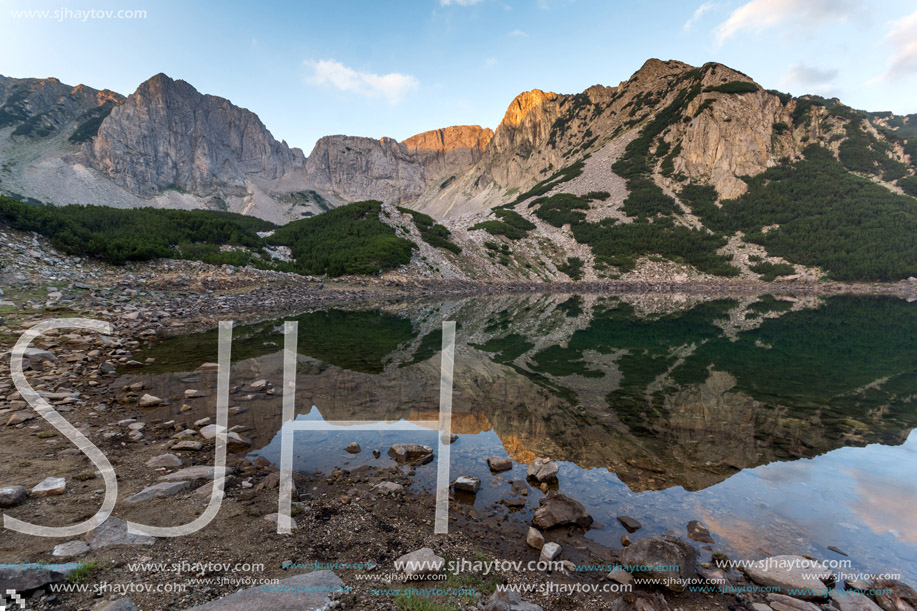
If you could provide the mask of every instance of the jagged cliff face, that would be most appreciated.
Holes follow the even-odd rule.
[[[476,126],[454,126],[421,133],[401,142],[407,150],[423,166],[426,183],[442,178],[448,178],[471,167],[481,159],[483,153],[494,134],[493,130]]]
[[[14,126],[12,137],[20,141],[47,138],[64,132],[66,128],[87,118],[89,113],[101,107],[110,107],[121,103],[124,97],[109,90],[98,90],[82,85],[75,87],[63,84],[57,78],[37,79],[18,79],[0,76],[0,128]]]
[[[201,94],[185,81],[175,81],[160,73],[144,83],[104,120],[92,143],[85,145],[80,153],[88,165],[139,195],[152,196],[166,189],[184,190],[199,196],[246,194],[250,179],[276,180],[302,167],[304,160],[301,152],[275,140],[255,114],[232,104],[223,98]]]

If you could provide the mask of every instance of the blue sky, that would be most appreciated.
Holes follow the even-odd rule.
[[[426,0],[395,2],[348,1],[248,3],[133,0],[117,3],[100,0],[0,0],[0,74],[17,77],[57,77],[67,84],[85,84],[129,94],[144,80],[159,72],[188,81],[200,91],[225,97],[257,113],[276,137],[309,152],[317,138],[331,133],[403,139],[421,131],[456,124],[478,124],[496,128],[513,96],[533,88],[573,94],[593,84],[616,85],[637,70],[647,58],[678,59],[695,65],[714,60],[745,72],[766,87],[801,94],[809,92],[837,96],[855,108],[917,113],[917,7],[912,0],[646,0],[639,2],[588,0]],[[90,9],[146,11],[144,19],[103,18],[76,13]],[[63,20],[22,15],[19,10],[63,11]]]

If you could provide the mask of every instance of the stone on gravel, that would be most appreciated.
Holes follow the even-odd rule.
[[[715,541],[706,527],[698,521],[694,520],[687,523],[687,531],[688,537],[696,541],[704,543],[715,543]]]
[[[184,392],[184,396],[186,399],[195,398],[199,398],[207,396],[203,391],[196,389],[186,389]]]
[[[841,611],[882,611],[882,608],[867,597],[860,593],[852,591],[831,590],[829,595],[835,606]]]
[[[199,432],[205,439],[210,440],[215,439],[220,432],[224,432],[228,429],[215,424],[209,424],[202,427]]]
[[[202,442],[191,440],[184,440],[176,443],[172,445],[170,449],[177,451],[197,451],[202,450],[203,446]]]
[[[487,460],[488,466],[492,472],[497,473],[503,472],[512,469],[513,461],[508,457],[491,456]]]
[[[567,495],[555,491],[551,491],[540,500],[540,507],[535,513],[533,519],[533,525],[541,529],[547,529],[559,526],[570,525],[576,525],[585,528],[589,528],[593,522],[593,518],[586,512],[582,504]]]
[[[89,552],[90,548],[86,542],[78,540],[72,541],[55,546],[52,552],[52,556],[61,558],[65,558],[79,556]]]
[[[122,519],[114,517],[110,517],[94,530],[87,534],[87,538],[91,549],[96,550],[113,546],[128,545],[152,545],[157,539],[148,535],[128,533],[127,523]]]
[[[769,605],[761,603],[752,603],[751,606],[753,611],[773,611]]]
[[[395,569],[403,573],[409,577],[436,574],[441,573],[445,565],[445,561],[443,557],[436,555],[431,548],[425,547],[400,557],[394,561]]]
[[[641,528],[642,524],[637,520],[627,516],[621,515],[616,518],[629,533],[632,533]]]
[[[182,460],[177,456],[173,454],[165,454],[151,458],[145,463],[147,467],[154,468],[176,468],[182,466]]]
[[[147,393],[141,396],[138,402],[139,407],[148,407],[157,406],[162,403],[162,399]]]
[[[543,611],[539,605],[525,601],[518,592],[512,591],[500,591],[493,594],[488,600],[483,611]]]
[[[459,476],[454,483],[454,490],[474,494],[480,489],[481,481],[477,478],[470,476]]]
[[[820,611],[820,607],[808,602],[784,595],[776,593],[769,593],[767,597],[768,603],[770,607],[773,611]]]
[[[197,611],[258,611],[262,610],[281,611],[316,611],[330,608],[332,592],[342,592],[343,584],[340,578],[331,571],[323,570],[303,574],[282,580],[268,589],[257,586],[192,608]]]
[[[528,468],[527,477],[539,483],[545,483],[549,484],[557,481],[557,475],[559,468],[557,464],[549,459],[543,458],[535,458]]]
[[[608,579],[623,585],[630,585],[633,581],[633,576],[629,573],[620,567],[615,567],[607,576]]]
[[[14,426],[26,422],[35,418],[34,414],[27,412],[23,411],[19,411],[12,414],[9,418],[6,423],[7,426]]]
[[[0,508],[10,508],[18,506],[25,502],[28,496],[27,490],[21,486],[10,486],[6,487],[0,488]]]
[[[540,531],[533,527],[529,527],[526,539],[526,543],[531,547],[538,550],[542,549],[545,543],[544,537]]]
[[[134,504],[157,498],[172,496],[191,487],[189,481],[169,481],[163,482],[153,485],[126,499],[126,503]]]
[[[388,481],[384,481],[373,486],[372,491],[383,494],[390,494],[403,491],[403,486],[394,482]]]
[[[433,459],[433,449],[428,446],[417,444],[395,444],[388,450],[388,454],[396,461],[400,463],[425,464]]]
[[[539,560],[541,561],[548,562],[552,561],[560,555],[562,548],[558,543],[552,542],[546,542],[541,549]]]
[[[823,581],[833,581],[833,572],[820,562],[796,555],[780,555],[756,561],[745,563],[740,567],[752,581],[760,585],[778,589],[780,594],[793,590],[796,598],[811,599],[822,599],[828,597],[828,587]]]
[[[190,480],[188,481],[201,480],[212,480],[220,473],[215,467],[208,465],[198,465],[196,466],[188,467],[175,472],[163,475],[159,479],[164,482]],[[224,475],[228,474],[230,470],[222,466],[221,471]]]
[[[65,478],[57,477],[48,477],[34,487],[31,492],[31,495],[36,496],[51,496],[63,494],[66,489],[66,482]]]
[[[696,576],[697,551],[691,544],[678,537],[670,535],[659,535],[638,540],[621,551],[618,559],[620,563],[634,575],[645,578],[655,580],[672,591],[681,592],[689,585],[688,581]]]

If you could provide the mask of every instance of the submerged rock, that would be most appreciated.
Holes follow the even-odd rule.
[[[629,533],[632,533],[638,530],[642,527],[641,523],[635,519],[628,516],[621,515],[616,518]]]
[[[428,446],[417,444],[395,444],[389,449],[388,454],[395,460],[400,463],[425,464],[433,459],[433,449]]]
[[[696,541],[704,543],[715,543],[715,541],[705,526],[697,520],[688,522],[686,529],[687,528],[688,537]]]
[[[495,473],[500,473],[512,469],[513,461],[508,457],[491,456],[487,460],[489,469]]]

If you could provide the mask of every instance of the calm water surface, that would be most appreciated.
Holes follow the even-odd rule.
[[[917,432],[917,304],[893,298],[837,297],[825,300],[773,298],[707,299],[673,294],[623,297],[545,295],[481,298],[309,311],[299,316],[297,418],[386,421],[435,419],[438,413],[440,328],[443,320],[457,321],[453,429],[460,437],[452,447],[452,474],[481,477],[483,488],[476,498],[463,500],[486,512],[528,521],[542,493],[533,489],[524,508],[510,510],[498,502],[511,496],[511,479],[525,480],[526,463],[541,455],[560,462],[559,489],[579,500],[602,526],[586,535],[616,547],[625,532],[614,516],[629,515],[644,525],[632,538],[670,531],[684,536],[688,520],[702,520],[717,541],[713,547],[736,557],[758,558],[765,554],[800,553],[841,560],[828,546],[846,551],[856,570],[899,572],[910,582],[917,582]],[[234,329],[231,405],[246,408],[229,423],[250,426],[256,454],[279,461],[281,395],[249,394],[238,386],[264,378],[280,389],[282,377],[282,320]],[[393,464],[384,452],[395,442],[436,444],[435,431],[296,432],[295,467],[305,472]],[[216,332],[169,339],[146,353],[157,361],[140,376],[158,396],[181,396],[184,388],[213,388],[216,374],[192,373],[202,362],[216,360]],[[193,421],[214,413],[213,392],[182,414],[178,403],[148,412],[148,417]],[[495,478],[485,464],[489,455],[511,456],[514,469]],[[414,487],[433,490],[436,465],[418,467]],[[353,457],[342,449],[356,440],[364,451]],[[381,459],[371,457],[373,447],[383,451]]]

